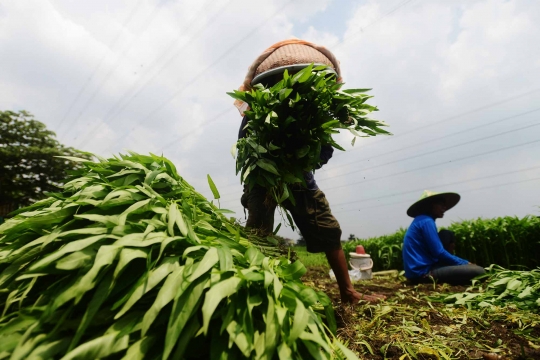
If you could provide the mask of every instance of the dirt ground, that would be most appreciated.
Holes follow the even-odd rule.
[[[337,284],[329,278],[327,269],[323,267],[315,267],[309,269],[302,279],[306,284],[329,295],[333,301],[338,325],[338,336],[363,359],[484,359],[488,360],[501,359],[540,359],[540,315],[528,313],[515,309],[505,309],[477,310],[451,306],[444,303],[434,301],[433,297],[441,297],[445,294],[465,291],[466,286],[457,286],[426,284],[412,286],[405,283],[402,278],[383,278],[355,283],[355,289],[366,294],[382,294],[388,297],[385,301],[376,305],[366,304],[351,306],[341,304]]]

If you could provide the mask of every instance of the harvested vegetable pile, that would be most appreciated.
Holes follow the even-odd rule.
[[[540,268],[530,271],[520,271],[508,270],[496,265],[491,265],[487,273],[478,278],[473,285],[464,292],[455,294],[438,299],[457,305],[464,305],[470,308],[498,307],[511,306],[524,310],[540,314]]]
[[[275,201],[279,204],[289,197],[291,184],[305,184],[303,173],[317,169],[320,164],[321,147],[327,145],[343,150],[331,137],[341,129],[347,129],[354,135],[353,144],[357,136],[372,136],[389,133],[380,127],[386,125],[380,121],[369,119],[367,115],[378,108],[365,103],[371,97],[365,93],[370,89],[356,89],[340,90],[341,84],[336,81],[336,75],[323,66],[314,67],[310,65],[292,76],[285,71],[283,79],[269,89],[259,84],[250,91],[235,91],[229,95],[248,104],[251,109],[244,114],[248,119],[246,136],[237,142],[237,173],[241,172],[241,180],[251,188],[256,184],[269,189]]]
[[[423,284],[412,286],[407,285],[401,277],[376,277],[372,280],[364,280],[354,286],[366,294],[377,293],[387,296],[386,301],[375,304],[363,304],[353,307],[341,304],[339,290],[335,281],[329,279],[327,266],[308,267],[307,273],[301,278],[305,284],[327,293],[334,302],[340,338],[349,340],[350,347],[363,359],[378,360],[421,359],[460,360],[476,359],[495,360],[511,360],[540,359],[540,314],[513,307],[501,307],[495,306],[474,308],[470,309],[464,306],[449,306],[442,302],[432,300],[446,297],[451,293],[465,292],[466,286],[453,286],[446,284]],[[299,252],[300,261],[304,261],[304,253]]]
[[[282,256],[272,239],[250,237],[178,175],[173,164],[163,157],[133,154],[96,162],[80,159],[84,168],[74,173],[59,193],[51,193],[49,198],[24,209],[0,227],[0,305],[3,311],[0,321],[0,358],[23,359],[79,359],[114,358],[137,359],[202,358],[223,359],[252,358],[356,358],[332,335],[336,328],[331,302],[326,295],[303,285],[298,279],[306,271],[302,264]],[[210,180],[213,194],[220,196]]]

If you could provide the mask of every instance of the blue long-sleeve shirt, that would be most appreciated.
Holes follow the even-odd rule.
[[[402,252],[405,276],[410,279],[422,277],[430,272],[434,266],[440,266],[463,265],[469,262],[451,254],[445,250],[439,238],[434,220],[431,216],[425,215],[420,215],[415,218],[405,234]]]

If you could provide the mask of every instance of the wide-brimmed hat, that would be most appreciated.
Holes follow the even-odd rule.
[[[318,65],[323,65],[328,66],[335,74],[335,67],[331,60],[321,52],[310,46],[302,44],[289,44],[278,48],[274,51],[261,63],[257,67],[255,71],[255,76],[251,82],[252,85],[262,82],[264,79],[273,75],[281,74],[286,70],[290,73],[294,73],[311,64]]]
[[[337,81],[341,82],[341,73],[339,63],[334,54],[326,48],[304,40],[296,39],[289,39],[274,44],[268,48],[260,55],[255,60],[250,66],[242,84],[239,88],[240,92],[250,90],[252,86],[263,81],[264,79],[273,75],[282,74],[286,69],[290,72],[296,72],[311,64],[327,66],[329,70],[336,73]],[[248,107],[246,103],[236,99],[234,104],[238,109],[242,117],[244,112]]]
[[[458,203],[460,199],[460,195],[456,193],[451,192],[447,192],[439,193],[427,190],[425,190],[422,194],[419,200],[410,206],[407,211],[407,215],[413,218],[424,213],[429,210],[429,207],[432,202],[438,200],[444,200],[447,210],[451,209],[453,207]]]

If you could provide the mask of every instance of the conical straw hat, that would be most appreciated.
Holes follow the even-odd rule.
[[[312,63],[316,65],[326,65],[333,69],[334,69],[333,63],[323,54],[312,47],[301,44],[290,44],[278,48],[259,65],[256,70],[254,79],[252,80],[252,84],[258,83],[265,77],[278,73],[283,73],[285,69],[292,70],[298,70]]]
[[[253,85],[259,82],[265,77],[284,72],[285,68],[291,71],[298,71],[304,67],[312,63],[318,65],[326,65],[336,73],[338,82],[342,82],[339,62],[331,51],[326,48],[304,40],[296,39],[289,39],[274,44],[268,48],[256,58],[249,68],[242,84],[239,88],[239,91],[245,91],[250,90]],[[238,109],[241,115],[247,108],[247,104],[237,99],[234,104]]]
[[[409,207],[407,211],[407,215],[413,218],[424,213],[427,209],[426,208],[432,201],[439,198],[444,200],[447,210],[451,209],[453,207],[458,203],[460,199],[460,195],[456,193],[451,192],[439,193],[427,190],[425,190],[422,194],[419,200]]]

